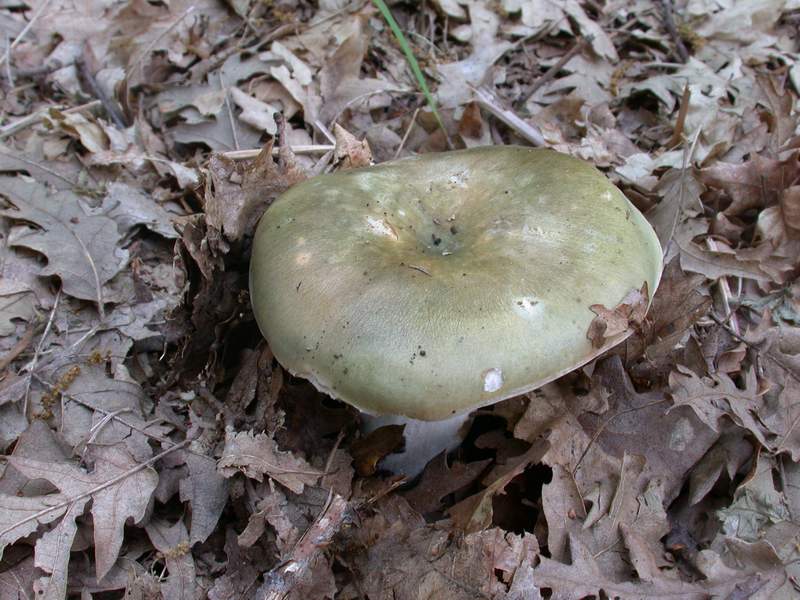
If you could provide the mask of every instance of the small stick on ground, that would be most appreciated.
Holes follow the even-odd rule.
[[[393,159],[397,159],[402,151],[409,136],[415,124],[420,108],[417,108],[414,112],[411,120],[396,151]]]
[[[235,150],[240,150],[240,148],[234,114],[230,100],[230,94],[228,89],[225,84],[222,73],[218,72],[220,87],[224,94],[225,104],[229,119],[229,122],[234,143]]]
[[[321,553],[321,549],[328,545],[339,531],[351,513],[351,508],[347,500],[337,494],[330,497],[316,519],[304,533],[292,549],[287,559],[264,575],[265,583],[259,588],[257,596],[266,600],[279,600],[285,598],[295,586],[297,582],[302,580],[313,563]]]
[[[38,111],[7,124],[0,128],[0,140],[4,139],[26,128],[34,125],[46,117],[51,110],[61,111],[65,114],[72,114],[90,110],[102,105],[99,100],[94,100],[84,104],[68,109],[64,109],[63,105],[54,105]]]
[[[7,48],[6,51],[0,59],[0,65],[6,62],[10,62],[10,55],[16,47],[30,30],[38,19],[39,19],[51,2],[51,0],[45,0],[37,9],[27,24],[20,33]]]
[[[488,90],[481,88],[473,88],[475,94],[480,107],[488,111],[527,141],[535,146],[545,146],[545,141],[539,130],[522,119],[512,111],[502,107],[498,99]]]
[[[54,301],[53,307],[43,333],[35,349],[33,358],[27,367],[28,373],[25,388],[23,407],[23,415],[28,418],[30,399],[30,391],[33,375],[40,355],[43,349],[45,341],[51,329],[59,304],[61,296],[61,290],[59,289]]]
[[[31,325],[9,351],[1,356],[0,357],[0,373],[2,373],[10,363],[26,349],[31,342],[35,333],[36,325]]]
[[[673,7],[672,0],[661,0],[662,15],[664,24],[676,47],[676,51],[681,62],[686,63],[689,57],[689,53],[677,29],[674,19]]]
[[[727,277],[724,276],[719,278],[718,282],[726,320],[730,323],[731,328],[736,334],[740,334],[740,329],[736,313],[731,311],[730,300],[732,295]],[[719,251],[716,242],[711,238],[706,238],[706,244],[709,249],[714,252]]]
[[[75,62],[78,78],[81,85],[86,93],[99,100],[109,118],[118,129],[125,129],[127,125],[123,116],[120,111],[97,82],[89,67],[87,60],[82,56],[78,56]],[[88,51],[85,46],[84,52]]]
[[[666,148],[672,148],[677,146],[682,140],[683,133],[685,122],[688,112],[691,96],[691,92],[687,82],[685,85],[680,103],[679,112],[677,116],[673,134],[670,139],[666,144]]]
[[[298,145],[289,147],[295,155],[314,154],[323,154],[334,150],[334,145]],[[251,159],[256,157],[261,153],[262,149],[248,149],[244,150],[230,151],[222,153],[223,156],[232,160],[238,160]],[[271,155],[276,156],[279,154],[280,148],[274,147]]]
[[[571,59],[581,52],[587,45],[591,43],[594,39],[591,34],[578,40],[572,48],[568,51],[551,67],[538,79],[534,82],[528,94],[521,104],[523,107],[541,87],[550,82]]]

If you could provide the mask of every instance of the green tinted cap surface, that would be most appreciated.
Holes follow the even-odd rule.
[[[595,314],[589,308],[597,303],[613,309],[630,291],[646,283],[652,296],[661,275],[661,248],[649,223],[607,179],[590,164],[549,150],[504,146],[431,154],[313,178],[291,188],[266,211],[255,234],[250,273],[252,301],[256,319],[278,361],[291,373],[311,380],[318,389],[372,414],[395,414],[429,420],[442,419],[531,390],[583,364],[623,338],[622,334],[598,350],[586,336]]]

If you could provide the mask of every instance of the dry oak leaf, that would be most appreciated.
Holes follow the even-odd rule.
[[[551,590],[551,600],[575,600],[586,597],[599,597],[622,598],[629,600],[651,600],[657,598],[669,599],[680,598],[684,600],[704,600],[713,596],[714,587],[703,584],[693,584],[673,579],[668,579],[657,571],[652,571],[653,563],[645,564],[638,552],[641,548],[636,547],[635,569],[647,578],[653,577],[653,581],[629,582],[618,582],[608,577],[599,566],[591,551],[576,535],[570,534],[569,543],[572,564],[568,565],[542,556],[539,565],[534,568],[533,575],[538,587]],[[632,545],[634,541],[629,537],[625,542]]]
[[[609,309],[601,304],[590,305],[590,310],[597,315],[590,324],[586,337],[592,342],[593,347],[601,348],[611,340],[617,339],[622,335],[631,330],[632,326],[639,326],[644,319],[649,303],[648,285],[645,281],[640,290],[632,289],[615,308]]]
[[[32,224],[36,227],[10,237],[9,245],[27,247],[46,256],[48,262],[39,275],[46,276],[58,276],[61,280],[64,293],[73,297],[102,303],[113,299],[105,286],[122,268],[127,261],[128,252],[118,247],[121,239],[116,222],[104,216],[88,214],[81,205],[77,195],[64,191],[51,194],[45,186],[16,177],[3,177],[0,181],[0,189],[17,209],[0,209],[0,215],[14,220]]]
[[[134,523],[140,523],[144,518],[152,495],[158,483],[158,474],[151,468],[140,469],[110,485],[100,487],[140,466],[122,445],[92,447],[87,455],[94,463],[94,470],[89,473],[72,464],[46,462],[10,455],[6,460],[29,479],[46,479],[60,490],[59,496],[70,498],[91,493],[97,579],[103,579],[117,559],[123,540],[125,526],[129,518]],[[68,558],[71,541],[64,540],[65,546],[59,550]],[[82,508],[74,516],[82,515]],[[37,548],[37,566],[39,558]]]
[[[722,373],[702,378],[689,369],[680,365],[676,365],[677,370],[670,374],[669,381],[674,406],[687,405],[693,409],[698,418],[715,431],[720,431],[719,420],[724,416],[728,416],[735,424],[748,430],[765,446],[770,447],[765,437],[766,429],[757,417],[762,411],[763,401],[761,397],[767,390],[760,387],[754,370],[750,369],[745,375],[745,389],[738,388],[731,378]]]
[[[724,191],[731,200],[731,204],[723,212],[729,216],[738,215],[751,208],[763,208],[777,203],[780,195],[785,189],[795,183],[800,175],[800,163],[796,151],[782,161],[757,155],[744,163],[733,164],[720,161],[700,171],[700,179],[707,187]]]
[[[217,465],[218,472],[225,477],[230,477],[239,471],[248,477],[262,482],[264,474],[280,483],[296,494],[302,494],[305,485],[315,485],[323,473],[314,469],[309,463],[289,452],[280,450],[275,440],[265,434],[255,435],[251,432],[235,432],[228,427],[223,454]]]
[[[511,458],[506,464],[497,466],[482,480],[487,487],[483,490],[463,500],[447,511],[451,516],[455,527],[469,533],[477,532],[489,528],[493,519],[493,497],[503,492],[506,486],[528,467],[541,461],[551,445],[545,440],[537,440],[526,452],[521,455]]]
[[[443,452],[429,462],[422,473],[420,481],[411,490],[403,492],[403,496],[410,505],[421,514],[432,513],[441,507],[443,499],[450,494],[464,488],[476,480],[492,460],[488,459],[468,463],[458,462],[448,465],[446,453]]]
[[[0,494],[0,559],[5,547],[36,531],[39,525],[49,523],[57,519],[63,515],[67,508],[66,506],[61,506],[67,499],[65,495],[55,493],[42,496],[29,497]],[[56,506],[61,508],[53,508],[48,512],[38,515],[44,511]]]

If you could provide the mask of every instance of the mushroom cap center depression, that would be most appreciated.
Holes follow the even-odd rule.
[[[428,155],[314,178],[290,189],[267,210],[255,235],[250,286],[256,318],[278,360],[292,373],[310,379],[319,389],[373,414],[400,414],[420,419],[442,419],[534,388],[580,365],[599,353],[586,338],[593,303],[615,307],[630,290],[647,282],[652,295],[660,278],[661,252],[656,237],[644,218],[602,174],[586,163],[551,151],[514,147],[495,147]]]

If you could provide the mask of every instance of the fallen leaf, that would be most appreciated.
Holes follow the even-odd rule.
[[[723,190],[732,202],[724,211],[726,215],[739,215],[749,208],[763,208],[777,203],[779,195],[800,176],[800,164],[797,153],[794,153],[787,158],[778,160],[757,155],[742,164],[732,164],[721,162],[700,170],[700,179],[707,187]]]
[[[181,500],[190,504],[191,508],[191,523],[189,537],[191,545],[205,541],[215,529],[228,500],[229,488],[229,481],[222,477],[217,471],[215,459],[199,452],[201,448],[192,444],[188,450],[183,452],[188,470],[188,476],[180,481],[179,487]]]
[[[623,334],[628,333],[631,329],[640,325],[644,319],[649,303],[649,298],[647,282],[645,282],[640,290],[631,290],[615,308],[609,309],[599,304],[591,305],[589,309],[597,315],[591,322],[587,333],[587,337],[595,348],[601,348],[613,341],[619,340]]]
[[[224,234],[229,241],[236,241],[253,233],[255,226],[263,212],[275,198],[296,183],[306,178],[304,171],[296,162],[294,156],[289,149],[281,147],[277,163],[273,160],[272,153],[273,143],[269,142],[254,160],[237,162],[220,155],[212,156],[209,165],[209,169],[212,186],[206,193],[205,207],[208,224]]]
[[[224,449],[217,465],[219,473],[228,478],[239,472],[250,478],[262,481],[265,474],[297,494],[302,494],[305,485],[312,486],[316,484],[322,473],[313,469],[305,460],[278,448],[276,440],[264,434],[254,434],[250,432],[237,432],[227,429]]]
[[[174,217],[151,197],[138,189],[126,184],[114,181],[109,187],[100,209],[92,213],[101,214],[111,218],[117,223],[120,235],[129,236],[135,228],[141,226],[168,239],[176,239],[178,235],[173,224]]]
[[[540,461],[549,448],[549,442],[540,440],[532,445],[524,454],[511,458],[505,465],[498,465],[488,474],[483,478],[482,483],[487,486],[484,490],[465,499],[452,507],[448,511],[452,518],[454,526],[467,533],[474,533],[488,528],[492,525],[493,513],[492,500],[495,495],[501,494],[507,485],[527,468]]]
[[[739,389],[727,374],[719,373],[701,378],[687,368],[677,365],[677,370],[670,375],[670,384],[674,406],[689,405],[698,417],[713,430],[719,431],[719,420],[726,416],[738,425],[750,431],[762,444],[767,445],[764,428],[755,417],[762,411],[762,402],[759,398],[765,391],[759,389],[755,373],[752,369],[746,373],[744,389]]]
[[[424,515],[440,509],[444,497],[463,488],[472,483],[478,478],[491,461],[490,459],[466,463],[458,462],[448,465],[446,453],[442,453],[428,463],[421,475],[419,482],[410,490],[405,492],[403,496],[413,509]]]
[[[47,571],[53,574],[47,587],[66,585],[65,580],[62,585],[56,579],[66,575],[66,566],[74,533],[74,519],[82,514],[85,505],[91,496],[97,576],[101,580],[115,562],[123,541],[124,527],[129,517],[135,524],[144,519],[147,508],[158,481],[158,475],[151,468],[135,470],[138,464],[122,446],[93,446],[88,457],[94,461],[94,470],[89,473],[69,463],[50,463],[12,455],[6,459],[19,471],[31,479],[45,479],[58,488],[61,493],[58,497],[74,498],[83,497],[69,505],[68,513],[62,521],[69,531],[56,534],[57,528],[45,535],[37,544],[42,544],[43,557],[37,549],[37,566],[48,564]]]
[[[378,428],[353,443],[350,448],[356,470],[360,476],[369,476],[376,472],[378,463],[386,456],[399,449],[402,445],[404,440],[403,433],[405,425],[388,425]]]
[[[397,496],[392,496],[377,504],[372,514],[363,521],[361,527],[346,533],[355,551],[346,555],[347,560],[369,575],[358,583],[369,597],[381,597],[385,593],[398,600],[415,600],[424,597],[446,600],[472,600],[476,598],[503,599],[507,598],[509,584],[522,569],[521,580],[526,576],[526,566],[532,565],[540,552],[536,539],[531,533],[515,534],[498,528],[467,534],[459,539],[452,539],[449,531],[429,526]]]
[[[198,596],[196,567],[192,553],[187,530],[183,522],[179,520],[172,524],[163,519],[153,519],[144,527],[153,545],[160,553],[168,574],[166,580],[160,583],[162,597],[178,600],[195,600]]]
[[[340,164],[342,169],[349,169],[370,166],[372,163],[372,154],[368,143],[366,139],[359,142],[354,136],[337,123],[334,127],[333,133],[336,141],[334,155],[336,162]]]
[[[7,209],[0,210],[0,214],[19,222],[32,223],[35,227],[20,231],[9,243],[13,246],[24,246],[44,255],[48,261],[46,267],[40,272],[40,276],[56,276],[60,278],[64,293],[80,299],[103,303],[116,300],[106,285],[120,271],[127,260],[128,252],[119,247],[121,238],[114,221],[105,216],[88,214],[82,207],[78,197],[70,192],[57,192],[51,195],[45,187],[37,183],[24,181],[20,178],[2,178],[2,192],[15,206],[17,210]]]

